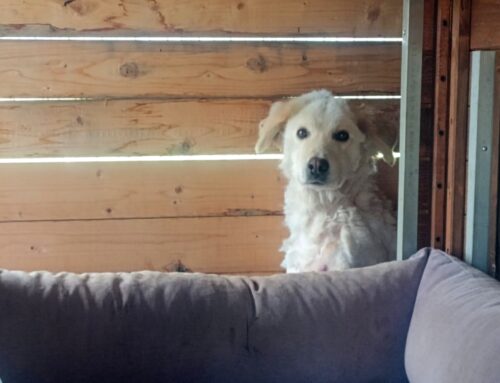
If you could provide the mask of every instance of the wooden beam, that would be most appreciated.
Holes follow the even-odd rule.
[[[446,231],[445,248],[447,252],[461,258],[463,256],[464,238],[466,170],[467,118],[468,114],[469,79],[470,18],[471,0],[453,0],[452,19],[450,87],[449,127],[448,148],[447,187],[446,222]]]
[[[110,156],[202,154],[231,154],[254,153],[259,122],[267,115],[272,101],[247,99],[207,100],[142,100],[138,99],[82,102],[4,103],[0,103],[0,157]],[[390,134],[396,141],[399,121],[399,100],[363,100],[364,114],[374,122],[384,136]],[[359,106],[361,102],[352,100],[351,104]]]
[[[0,165],[0,221],[94,220],[112,220],[132,218],[164,218],[185,217],[282,215],[284,180],[278,168],[278,161],[259,160],[255,161],[223,161],[127,163],[89,163]],[[381,164],[377,178],[380,188],[394,203],[397,198],[397,168]]]
[[[103,163],[79,163],[0,165],[0,172],[0,221],[18,221],[145,218],[264,215],[280,215],[282,210],[283,182],[278,166],[278,161],[259,160],[252,161],[147,162]]]
[[[107,98],[260,98],[298,95],[316,88],[327,88],[338,94],[383,93],[399,93],[400,48],[398,44],[342,45],[300,44],[284,45],[220,44],[193,44],[73,42],[17,42],[0,42],[0,97],[82,97]]]
[[[431,246],[435,248],[444,250],[445,246],[446,197],[447,146],[448,142],[449,104],[449,99],[451,36],[451,0],[439,0],[437,8],[437,19],[436,24],[437,30],[435,86],[434,125],[433,154],[432,204],[431,235]]]
[[[471,6],[472,6],[471,33],[471,50],[496,50],[500,49],[500,0],[473,0]]]
[[[421,105],[420,142],[418,214],[418,225],[417,248],[428,247],[431,242],[432,198],[432,186],[433,166],[432,168],[434,127],[433,121],[435,90],[436,43],[435,39],[436,35],[436,24],[437,0],[424,0],[424,21],[423,44]]]
[[[138,35],[150,34],[175,35],[218,35],[232,34],[271,35],[317,35],[358,37],[401,36],[401,2],[397,0],[297,0],[242,0],[238,1],[228,0],[194,0],[188,1],[166,0],[147,1],[143,0],[115,0],[99,1],[81,0],[75,1],[53,0],[3,0],[0,21],[4,26],[1,34],[17,35],[64,34],[76,33],[80,35],[95,32],[101,35],[117,34]]]
[[[42,222],[0,223],[0,268],[28,270],[38,270],[84,272],[105,272],[151,270],[175,270],[179,262],[192,271],[210,273],[266,273],[280,270],[281,254],[277,251],[286,234],[281,217],[226,217],[222,218],[199,218],[102,221]]]

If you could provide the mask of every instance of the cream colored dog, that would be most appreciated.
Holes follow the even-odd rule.
[[[283,244],[281,250],[286,254],[282,266],[289,272],[340,270],[369,265],[395,259],[396,237],[395,220],[389,202],[381,196],[374,179],[376,156],[380,154],[391,166],[394,162],[392,147],[381,139],[369,117],[362,115],[361,109],[352,109],[346,101],[334,98],[330,92],[322,90],[311,92],[296,98],[273,104],[267,118],[261,122],[256,151],[261,153],[275,146],[283,150],[284,156],[280,166],[288,181],[285,196],[285,221],[290,231],[290,236]]]

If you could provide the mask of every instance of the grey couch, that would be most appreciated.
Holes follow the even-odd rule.
[[[500,284],[461,262],[438,251],[422,250],[409,260],[342,272],[312,273],[255,278],[184,274],[168,274],[152,272],[78,275],[0,271],[0,378],[4,383],[73,382],[324,382],[353,383],[399,382],[426,383],[500,383]]]

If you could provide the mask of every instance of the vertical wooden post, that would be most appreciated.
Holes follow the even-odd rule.
[[[469,59],[470,37],[470,16],[471,0],[453,0],[452,19],[452,35],[450,81],[449,131],[448,152],[447,181],[446,222],[446,236],[445,247],[446,251],[458,257],[463,257],[464,240],[465,200],[466,174],[465,175],[466,161],[467,124],[469,87]]]
[[[433,119],[434,115],[435,93],[436,53],[436,17],[438,0],[424,0],[424,19],[422,71],[421,109],[420,138],[419,188],[418,219],[418,248],[429,246],[431,243],[432,201],[432,197],[434,132],[434,124]]]
[[[469,130],[467,180],[467,211],[465,231],[465,260],[477,268],[485,272],[490,271],[489,248],[490,220],[492,173],[493,134],[495,83],[495,59],[496,53],[492,51],[474,51],[472,55]]]
[[[422,73],[423,28],[424,0],[404,0],[403,11],[403,35],[401,81],[400,147],[401,156],[399,165],[398,216],[397,259],[405,259],[417,250],[418,224],[418,196],[419,174],[420,124]]]
[[[449,90],[450,68],[451,28],[451,5],[452,0],[439,0],[437,8],[436,30],[437,28],[436,47],[435,97],[434,114],[433,166],[432,192],[431,245],[432,247],[444,250],[445,242],[446,193],[448,132],[449,110]]]

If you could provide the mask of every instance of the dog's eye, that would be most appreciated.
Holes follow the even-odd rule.
[[[344,142],[348,140],[349,138],[349,134],[347,131],[343,130],[339,131],[334,133],[332,138],[337,141],[342,142]]]
[[[301,127],[297,132],[297,137],[300,139],[304,139],[309,136],[309,133],[307,129],[303,127]]]

